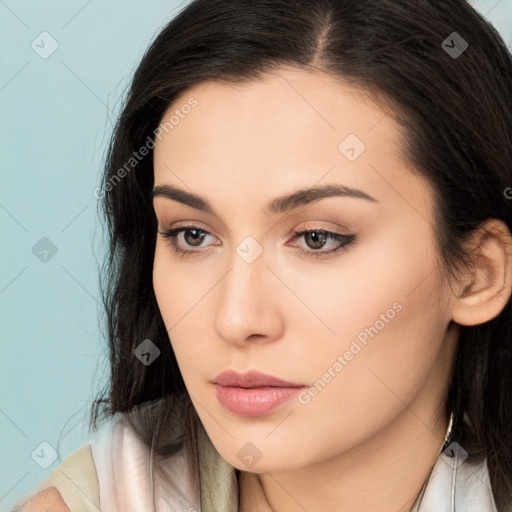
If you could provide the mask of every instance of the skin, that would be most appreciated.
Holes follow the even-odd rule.
[[[61,495],[57,489],[53,487],[51,487],[40,493],[24,506],[23,512],[70,512]]]
[[[154,290],[184,381],[201,421],[216,450],[240,471],[241,510],[269,510],[266,499],[275,511],[332,510],[343,512],[410,510],[443,443],[448,424],[442,404],[459,332],[451,320],[467,325],[488,320],[499,313],[510,296],[511,255],[505,252],[510,234],[498,220],[492,225],[475,272],[449,287],[434,241],[434,191],[399,153],[401,128],[377,102],[326,74],[285,67],[244,85],[212,82],[195,86],[174,101],[168,115],[193,96],[198,105],[156,144],[154,155],[155,185],[173,185],[209,200],[217,215],[210,214],[165,197],[154,197],[154,207],[160,231],[192,224],[208,234],[198,247],[188,232],[181,232],[176,241],[181,248],[197,251],[192,255],[177,255],[167,238],[157,235],[153,278]],[[266,416],[247,418],[236,416],[222,407],[210,381],[225,369],[243,372],[253,369],[312,387],[349,348],[357,335],[372,325],[397,302],[402,308],[306,405],[294,398]],[[281,215],[262,211],[268,201],[302,188],[328,184],[351,186],[373,197],[375,202],[349,197],[327,197]],[[318,258],[299,253],[299,247],[310,254],[335,248],[339,243],[329,239],[323,248],[305,235],[297,237],[292,231],[313,228],[357,236],[355,242],[338,252]],[[352,163],[337,148],[349,134],[356,134],[367,149]],[[235,251],[248,235],[254,238],[264,252],[250,264]],[[261,452],[261,458],[250,468],[236,454],[249,441]]]

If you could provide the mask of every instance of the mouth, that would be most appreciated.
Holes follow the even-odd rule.
[[[229,370],[220,374],[212,381],[220,404],[228,411],[238,416],[245,417],[256,417],[268,414],[290,400],[300,392],[306,385],[283,380],[273,376],[254,371],[242,374]]]
[[[243,374],[238,373],[232,370],[227,370],[219,374],[212,382],[217,385],[244,388],[269,387],[284,387],[288,388],[297,387],[304,387],[305,384],[289,382],[278,378],[274,376],[266,374],[253,370]]]

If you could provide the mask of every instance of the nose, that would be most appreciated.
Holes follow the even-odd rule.
[[[256,343],[269,343],[280,338],[284,328],[279,301],[280,294],[278,289],[280,283],[266,265],[265,252],[250,264],[237,254],[231,259],[232,264],[231,268],[216,288],[216,306],[214,328],[218,336],[226,342],[240,347]]]

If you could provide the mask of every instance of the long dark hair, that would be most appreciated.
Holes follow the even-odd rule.
[[[413,169],[428,179],[436,192],[436,241],[447,270],[453,275],[469,263],[464,243],[486,218],[502,219],[512,232],[512,208],[505,192],[512,184],[512,56],[497,31],[464,0],[193,0],[164,28],[145,54],[135,74],[112,137],[99,196],[108,232],[109,256],[101,272],[110,350],[111,376],[109,386],[100,393],[91,410],[91,424],[95,429],[101,417],[125,412],[136,432],[162,460],[185,445],[193,452],[200,422],[185,388],[152,288],[152,270],[157,226],[150,196],[154,180],[152,151],[133,161],[133,153],[145,145],[151,148],[164,112],[177,96],[198,83],[211,80],[239,83],[258,79],[264,73],[285,64],[324,71],[345,80],[389,106],[389,114],[406,129],[402,151]],[[476,327],[460,326],[460,337],[446,399],[446,415],[453,411],[453,436],[475,461],[487,460],[494,497],[500,512],[512,509],[512,300],[497,317]],[[133,351],[145,339],[150,339],[162,353],[151,365],[140,364]],[[173,441],[169,424],[178,418],[183,435]]]

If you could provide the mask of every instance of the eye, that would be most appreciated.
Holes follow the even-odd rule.
[[[311,250],[305,250],[304,248],[298,247],[299,252],[304,255],[318,258],[319,257],[336,253],[342,250],[347,250],[350,245],[354,243],[357,237],[353,234],[347,235],[328,231],[321,229],[307,229],[309,230],[294,231],[295,236],[294,239],[304,237],[306,244]],[[317,249],[321,249],[327,245],[329,241],[331,242],[335,242],[330,249],[320,251]]]
[[[192,250],[187,249],[178,243],[179,235],[183,232],[183,238],[184,243],[191,247],[200,247],[202,243],[208,236],[213,236],[206,231],[201,229],[196,226],[184,226],[180,227],[158,232],[165,239],[169,240],[170,244],[177,253],[183,256],[192,253],[197,254],[204,251]]]
[[[303,237],[310,250],[297,246],[299,253],[311,257],[319,257],[333,254],[343,250],[347,250],[350,245],[354,243],[357,237],[353,234],[347,235],[328,231],[321,229],[307,229],[309,230],[294,231],[294,240]],[[163,238],[168,240],[176,253],[183,256],[188,255],[197,255],[204,250],[187,249],[187,247],[201,247],[204,240],[214,236],[194,225],[159,231],[159,233]],[[318,250],[324,248],[329,242],[335,242],[331,248],[327,250]]]

